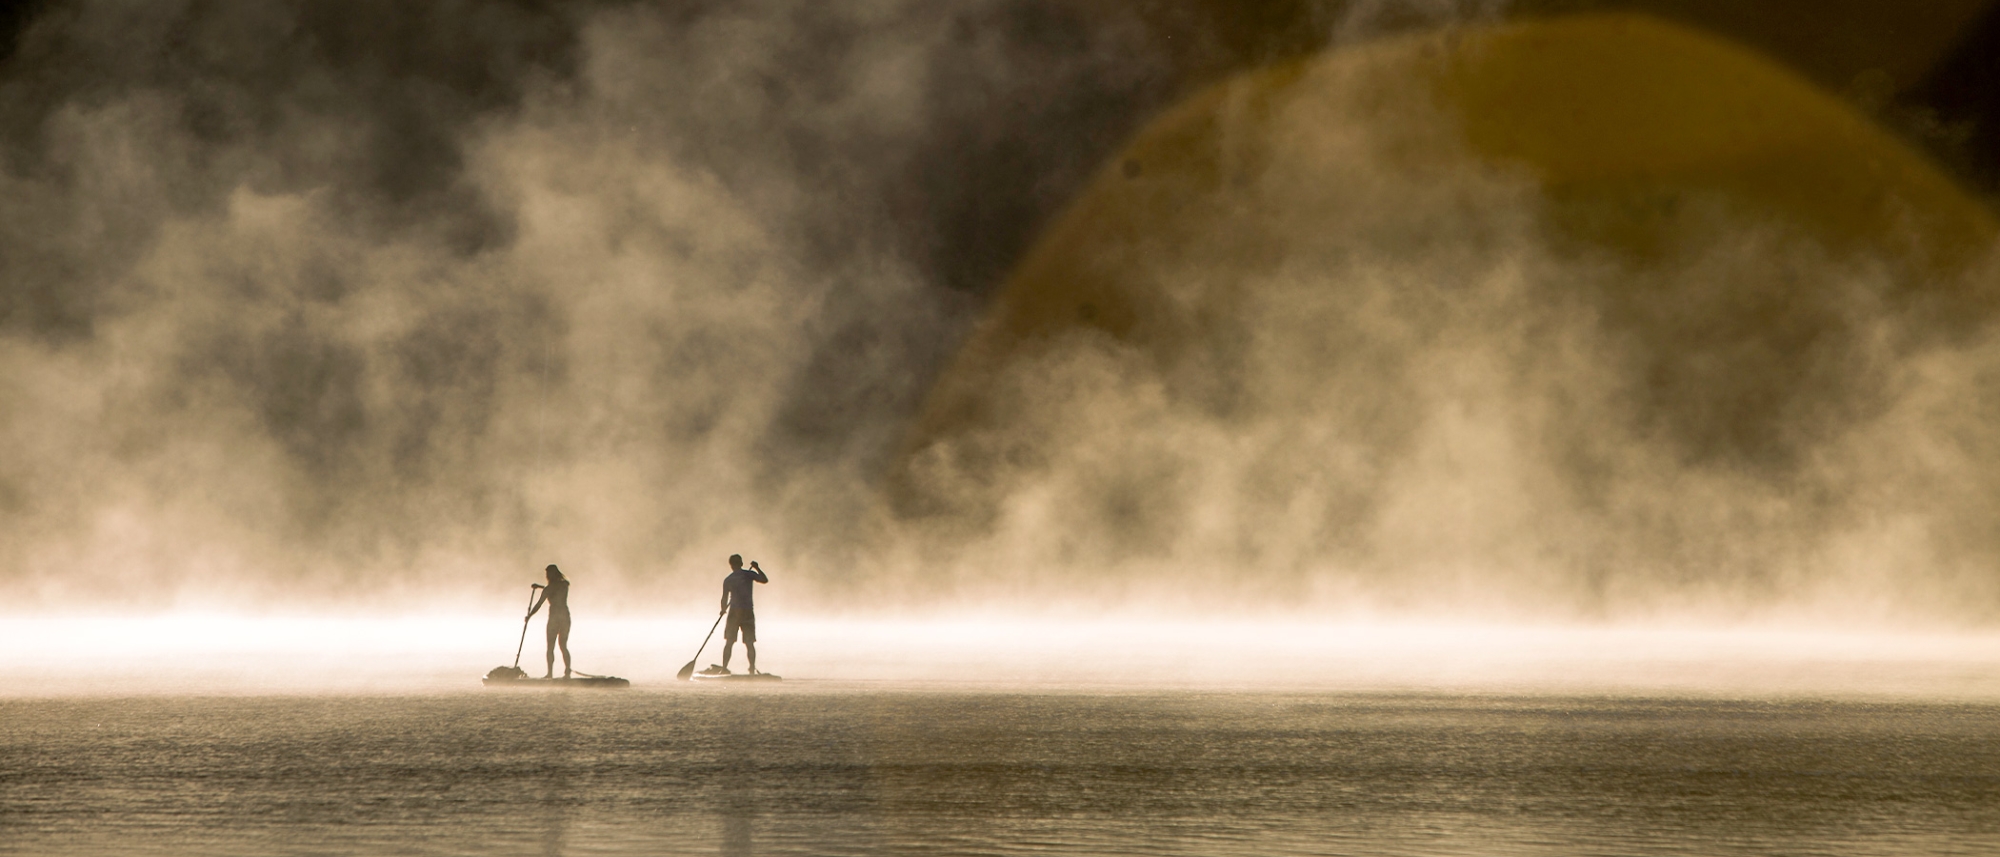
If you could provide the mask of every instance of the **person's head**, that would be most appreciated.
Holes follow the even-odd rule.
[[[743,565],[743,560],[740,554],[733,554],[727,559],[732,569],[741,569]]]
[[[551,564],[546,567],[546,578],[550,584],[564,579],[563,575],[555,564]]]

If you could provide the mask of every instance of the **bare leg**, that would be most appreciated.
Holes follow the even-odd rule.
[[[723,650],[722,661],[722,666],[727,669],[731,656],[735,640],[726,640]]]
[[[546,637],[545,678],[553,678],[553,664],[558,635],[554,627],[550,627],[546,633]],[[565,658],[567,662],[567,652],[565,644]]]
[[[571,674],[571,654],[567,647],[567,641],[569,634],[567,629],[558,635],[557,639],[565,666],[565,673],[564,678],[569,678]]]
[[[744,644],[748,661],[749,672],[753,674],[757,673],[756,664],[756,650],[753,642],[746,641]]]

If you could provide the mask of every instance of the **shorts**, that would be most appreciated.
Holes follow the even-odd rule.
[[[726,642],[736,642],[740,629],[742,642],[752,644],[756,643],[756,634],[755,619],[753,611],[732,609],[728,611],[724,633]]]

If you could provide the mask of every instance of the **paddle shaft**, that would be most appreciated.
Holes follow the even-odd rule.
[[[680,680],[688,680],[693,672],[701,654],[705,649],[706,643],[710,641],[724,614],[719,612],[718,616],[693,659],[679,671],[676,677]]]
[[[518,663],[525,646],[525,636],[532,613],[531,611],[528,615],[524,615],[523,628],[520,641],[517,645],[517,655],[514,664],[514,669],[519,670]],[[528,610],[533,611],[536,592],[540,587],[536,584],[531,584],[531,590]]]

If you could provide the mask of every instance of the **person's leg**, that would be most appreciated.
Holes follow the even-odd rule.
[[[746,640],[744,644],[748,662],[749,672],[754,675],[757,672],[756,665],[756,651],[754,643]]]
[[[552,678],[554,655],[557,641],[558,631],[554,623],[550,623],[545,632],[546,641],[545,660],[545,678]]]
[[[571,661],[571,654],[567,647],[567,640],[569,635],[569,631],[566,627],[557,634],[557,639],[565,666],[565,673],[564,678],[569,678],[572,672]]]
[[[756,652],[755,648],[756,632],[754,613],[743,617],[741,624],[741,632],[748,662],[748,669],[751,674],[756,674]]]
[[[722,669],[727,672],[730,667],[730,651],[736,648],[736,635],[741,632],[744,637],[744,643],[750,643],[750,637],[748,629],[744,629],[744,618],[735,611],[730,611],[730,617],[722,625]]]

